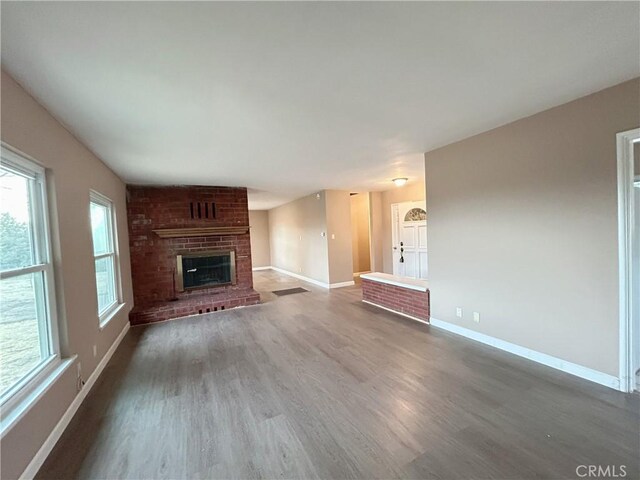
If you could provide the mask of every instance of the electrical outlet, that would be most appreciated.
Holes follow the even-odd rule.
[[[335,234],[332,234],[331,237],[332,240],[335,240]]]
[[[478,312],[473,312],[473,318],[474,322],[479,323],[480,321],[480,313]]]
[[[456,307],[456,316],[459,318],[463,318],[463,311],[461,307]]]
[[[78,362],[77,367],[77,376],[76,385],[77,391],[80,391],[83,387],[85,383],[82,377],[81,362]]]
[[[97,355],[97,347],[94,343],[93,348],[93,356],[96,357]]]

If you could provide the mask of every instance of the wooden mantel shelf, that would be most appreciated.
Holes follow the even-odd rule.
[[[249,232],[249,228],[248,224],[243,226],[217,227],[176,228],[172,229],[161,229],[153,230],[153,232],[162,238],[194,237],[201,237],[223,235],[241,235]]]

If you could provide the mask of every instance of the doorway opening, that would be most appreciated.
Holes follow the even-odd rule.
[[[619,276],[620,298],[619,304],[620,326],[620,390],[628,392],[640,389],[640,194],[640,128],[617,134],[618,201],[619,265]]]
[[[363,193],[351,193],[351,222],[353,272],[355,276],[371,271],[371,241],[370,220],[371,216],[370,209],[370,195],[367,191]]]

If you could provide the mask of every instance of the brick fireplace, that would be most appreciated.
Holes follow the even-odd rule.
[[[247,194],[246,188],[190,186],[175,187],[128,186],[128,218],[134,300],[135,305],[130,315],[131,324],[142,324],[259,303],[259,294],[253,289]],[[201,285],[190,285],[188,276],[207,268],[218,271],[228,263],[227,271],[205,278]],[[182,278],[177,275],[186,275],[187,289]],[[207,257],[216,264],[207,265]],[[192,263],[179,263],[189,259]],[[232,257],[233,268],[229,265]]]

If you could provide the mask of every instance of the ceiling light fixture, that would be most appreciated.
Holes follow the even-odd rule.
[[[400,178],[396,178],[391,181],[398,187],[400,187],[406,184],[408,180],[408,178],[404,177]]]

